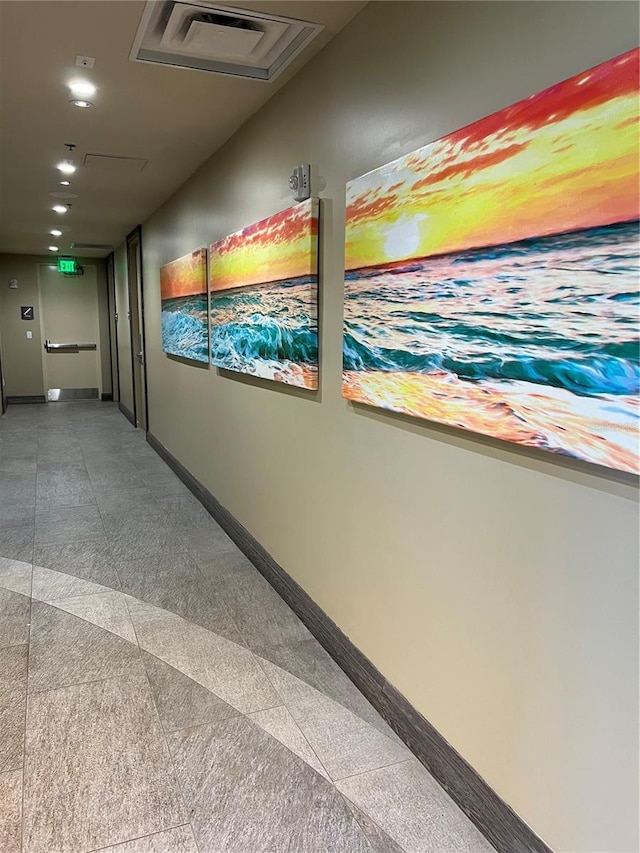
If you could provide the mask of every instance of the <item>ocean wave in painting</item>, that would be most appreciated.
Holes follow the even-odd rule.
[[[211,359],[213,364],[219,367],[309,388],[317,387],[318,336],[315,304],[312,298],[312,289],[315,279],[305,278],[295,279],[211,293]]]
[[[192,296],[162,300],[162,338],[164,351],[183,358],[204,362],[209,360],[207,320],[207,302],[206,295],[199,294]]]
[[[638,268],[638,222],[633,222],[520,241],[515,243],[352,271],[346,274],[344,353],[344,389],[346,397],[631,471],[638,471],[640,367]]]

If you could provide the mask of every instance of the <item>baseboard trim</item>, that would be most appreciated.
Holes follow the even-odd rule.
[[[111,393],[102,393],[101,396],[101,401],[105,402],[109,402],[113,401],[113,394]]]
[[[136,425],[134,416],[130,410],[119,400],[118,405],[119,409],[122,413],[131,423],[135,427]]]
[[[16,404],[45,404],[47,401],[44,395],[16,395],[14,396],[7,396],[6,399],[7,405]]]
[[[297,583],[240,523],[162,444],[154,435],[148,432],[147,441],[183,482],[292,609],[315,637],[450,796],[499,853],[554,853],[439,733],[379,671]]]

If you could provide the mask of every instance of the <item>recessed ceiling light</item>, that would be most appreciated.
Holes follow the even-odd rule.
[[[61,236],[62,234],[62,232],[60,230],[54,229],[49,232],[52,236],[57,237]]]
[[[56,246],[49,246],[49,250],[54,252],[57,251],[58,251],[58,247]]]
[[[67,212],[67,207],[62,205],[55,205],[52,209],[56,212],[62,214]]]
[[[64,174],[73,174],[76,170],[76,166],[72,162],[67,160],[68,161],[63,161],[59,163],[56,167],[58,170]]]
[[[84,99],[79,99],[71,98],[69,102],[74,105],[80,108],[89,108],[93,106],[92,102]]]
[[[70,83],[69,86],[71,93],[76,99],[84,99],[92,96],[96,93],[96,88],[91,82],[80,80],[75,80]]]
[[[72,182],[71,182],[67,180],[61,180],[63,181],[59,181],[59,184],[63,186],[70,186]]]

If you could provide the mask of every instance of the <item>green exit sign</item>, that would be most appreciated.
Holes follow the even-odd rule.
[[[61,273],[70,274],[74,274],[78,271],[77,262],[77,258],[65,257],[58,257],[58,271]]]

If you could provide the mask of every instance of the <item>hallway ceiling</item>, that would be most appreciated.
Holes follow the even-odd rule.
[[[300,0],[221,2],[225,5],[299,18],[325,25],[323,31],[274,82],[266,83],[204,72],[129,61],[129,56],[145,4],[142,0],[32,0],[28,2],[0,2],[0,252],[45,254],[53,241],[61,253],[70,253],[70,242],[119,245],[130,230],[143,221],[284,84],[349,22],[367,3],[348,0],[312,2]],[[81,109],[70,104],[68,84],[71,79],[87,79],[98,88],[91,109]],[[70,157],[78,167],[68,188],[57,184],[63,178],[54,165]],[[92,70],[74,67],[77,54],[96,58]],[[67,190],[78,194],[77,199],[55,199],[49,193]],[[72,204],[70,212],[60,215],[52,211],[53,203]],[[107,250],[79,251],[75,254],[105,256]],[[90,165],[82,166],[88,154],[99,155]],[[58,228],[64,234],[53,239],[49,231]],[[140,163],[106,158],[136,158]],[[71,155],[64,143],[78,146]]]

